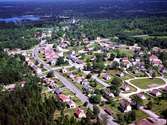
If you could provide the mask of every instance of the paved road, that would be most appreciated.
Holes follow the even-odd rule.
[[[55,76],[71,91],[74,93],[75,93],[75,94],[82,102],[86,102],[86,101],[88,102],[88,106],[91,110],[93,109],[93,105],[90,103],[89,102],[88,97],[83,94],[78,88],[65,78],[58,73],[59,72],[54,71]],[[34,49],[34,51],[32,53],[32,57],[36,60],[43,64],[44,68],[50,71],[52,70],[52,68],[42,60],[38,57],[39,47],[40,46],[36,46]],[[100,111],[99,116],[102,120],[102,116],[107,115],[107,125],[118,125],[117,123],[113,121],[113,117],[106,114],[103,109],[100,108]]]
[[[159,118],[159,116],[153,112],[149,110],[144,109],[144,107],[142,105],[139,109],[147,114],[151,117],[157,119]]]
[[[63,68],[68,69],[68,68],[72,68],[71,64],[70,66],[65,66],[55,67],[51,69],[54,70],[59,70]]]
[[[92,78],[93,79],[97,81],[99,83],[106,87],[109,87],[110,85],[106,83],[97,77],[97,75],[93,75]]]

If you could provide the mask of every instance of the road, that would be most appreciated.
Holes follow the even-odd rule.
[[[64,68],[67,69],[72,68],[72,66],[61,66],[59,67],[55,67],[51,69],[54,70],[59,70]]]
[[[64,77],[59,74],[58,72],[54,71],[55,78],[56,76],[66,87],[67,88],[74,93],[75,93],[75,94],[83,103],[87,101],[88,103],[87,107],[88,106],[91,110],[93,110],[93,106],[89,101],[88,97],[83,94],[79,89]],[[38,57],[39,50],[39,46],[36,46],[33,51],[32,53],[32,57],[40,63],[43,64],[44,68],[50,71],[52,71],[52,68],[42,60]],[[106,114],[104,110],[100,108],[100,111],[99,116],[102,120],[103,119],[102,116],[106,115],[108,119],[107,120],[107,125],[118,125],[117,123],[113,121],[115,119],[111,116]]]
[[[109,87],[110,85],[106,83],[97,77],[97,75],[93,75],[92,78],[93,79],[97,81],[97,82],[101,84],[105,87]]]
[[[159,119],[159,116],[153,112],[149,110],[144,109],[144,107],[142,105],[139,109],[147,114],[153,118],[158,119]]]

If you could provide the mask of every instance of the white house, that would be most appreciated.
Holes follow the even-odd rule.
[[[68,109],[69,108],[76,108],[76,105],[74,101],[71,100],[67,102]]]

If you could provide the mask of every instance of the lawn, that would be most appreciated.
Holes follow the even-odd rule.
[[[65,95],[69,95],[74,102],[75,102],[77,106],[82,106],[84,104],[78,99],[79,98],[75,96],[71,91],[66,88],[63,88],[63,92]]]
[[[159,100],[157,104],[155,101],[155,104],[154,102],[151,110],[157,114],[158,115],[160,115],[161,112],[166,109],[167,103],[167,101],[165,100]]]
[[[132,75],[127,74],[126,73],[124,77],[121,77],[122,80],[126,80],[134,78]]]
[[[113,106],[109,104],[104,106],[105,107],[106,107],[110,108],[113,113],[113,117],[116,118],[118,113],[119,115],[120,113],[123,114],[125,113],[123,113],[118,109],[119,105],[119,102],[118,101],[114,103],[116,104]],[[133,111],[135,111],[136,116],[136,120],[138,120],[148,117],[147,114],[146,114],[143,112],[142,111],[133,109]]]
[[[140,120],[144,118],[147,118],[149,116],[143,112],[139,110],[134,110],[136,114],[136,120]]]
[[[143,89],[154,87],[156,86],[165,84],[165,83],[162,79],[158,78],[151,79],[147,78],[143,78],[145,79],[139,79],[133,80],[130,82],[138,87],[142,88]]]
[[[119,52],[122,54],[126,55],[128,57],[133,57],[134,53],[132,50],[126,49],[119,49]]]

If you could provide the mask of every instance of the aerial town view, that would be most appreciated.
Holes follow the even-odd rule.
[[[163,0],[90,0],[27,0],[2,0],[0,3],[0,125],[96,125],[167,125],[167,7],[167,1]]]

